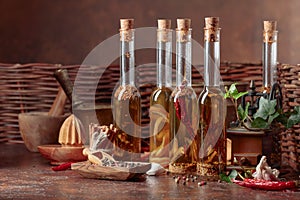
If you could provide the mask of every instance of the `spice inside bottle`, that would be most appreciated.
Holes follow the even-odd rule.
[[[133,19],[120,19],[121,26],[120,31],[120,85],[115,91],[113,97],[113,111],[114,125],[117,129],[121,130],[125,133],[125,137],[122,140],[122,145],[116,146],[114,156],[122,160],[139,160],[141,149],[141,96],[138,90],[135,85],[135,74],[134,67],[135,63],[134,48],[134,38]]]
[[[157,40],[157,80],[156,89],[152,93],[150,99],[150,151],[151,151],[149,159],[150,162],[155,162],[160,164],[163,166],[168,166],[169,160],[169,146],[168,146],[170,139],[169,124],[169,99],[171,95],[172,91],[172,39],[171,20],[165,19],[158,19]]]
[[[198,111],[197,98],[195,92],[192,87],[191,76],[191,36],[190,19],[177,19],[176,40],[176,87],[171,95],[170,102],[170,133],[171,141],[169,170],[173,173],[177,173],[196,172],[196,165],[198,150],[195,137],[196,137],[198,124]]]
[[[220,86],[220,74],[219,70],[220,64],[220,37],[219,18],[213,17],[205,17],[204,40],[204,88],[198,98],[200,120],[198,133],[199,153],[198,152],[197,172],[199,175],[213,178],[218,178],[219,174],[225,169],[226,161],[226,146],[225,127],[226,105]]]

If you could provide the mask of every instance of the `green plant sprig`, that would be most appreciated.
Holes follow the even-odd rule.
[[[249,102],[246,103],[245,109],[243,109],[241,105],[238,105],[238,99],[243,96],[249,92],[239,92],[236,87],[236,83],[232,83],[229,89],[225,88],[226,93],[224,95],[225,99],[229,98],[233,103],[235,109],[237,120],[243,125],[247,128],[250,128],[268,129],[274,121],[280,122],[282,124],[287,128],[290,128],[296,124],[300,123],[300,106],[295,106],[293,112],[284,112],[280,109],[277,109],[277,103],[276,99],[272,100],[267,99],[263,97],[260,97],[259,102],[259,108],[253,116],[253,121],[248,114]],[[247,127],[245,123],[246,118],[251,122],[251,127]]]

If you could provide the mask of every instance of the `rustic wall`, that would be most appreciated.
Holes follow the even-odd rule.
[[[119,18],[131,17],[136,19],[136,27],[156,26],[156,18],[172,18],[174,27],[176,17],[188,17],[192,19],[193,38],[202,44],[203,17],[208,16],[220,16],[222,31],[222,60],[248,62],[256,62],[261,60],[261,42],[262,20],[267,19],[274,19],[278,21],[279,33],[279,61],[286,63],[300,63],[298,58],[300,43],[300,13],[297,9],[300,5],[300,0],[246,0],[242,1],[236,0],[212,0],[208,1],[200,0],[179,1],[171,0],[160,1],[158,0],[144,1],[126,0],[128,1],[116,0],[107,1],[101,0],[29,0],[25,1],[13,0],[0,0],[0,62],[45,62],[71,64],[79,64],[96,45],[118,32],[119,24]],[[149,51],[149,56],[137,57],[138,64],[145,62],[153,62],[155,53]]]

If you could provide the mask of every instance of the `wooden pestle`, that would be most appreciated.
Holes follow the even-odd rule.
[[[66,103],[67,97],[64,91],[61,86],[59,86],[58,91],[58,92],[54,101],[48,113],[48,116],[52,116],[55,117],[60,116],[64,114],[64,108]]]
[[[75,107],[76,108],[82,104],[82,101],[78,100],[78,98],[75,93],[74,95],[73,92],[73,84],[70,78],[69,77],[67,69],[59,69],[54,72],[54,76],[56,79],[60,84],[60,85],[64,91],[68,98],[71,103],[72,111]]]

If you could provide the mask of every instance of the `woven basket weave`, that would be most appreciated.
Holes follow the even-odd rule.
[[[95,99],[96,104],[111,104],[111,95],[119,79],[119,66],[100,67],[98,66],[85,66],[75,65],[65,66],[58,64],[31,63],[27,64],[0,64],[0,87],[2,94],[0,97],[1,108],[0,109],[0,141],[11,141],[20,140],[18,124],[18,113],[34,111],[42,111],[46,112],[50,110],[51,105],[54,100],[58,90],[58,84],[53,76],[55,70],[61,68],[67,69],[71,80],[75,80],[79,67],[80,69],[80,75],[76,80],[76,92],[84,102],[91,103]],[[224,82],[248,82],[252,79],[256,81],[257,86],[261,86],[261,80],[262,68],[260,63],[256,64],[250,63],[234,63],[226,62],[221,65],[220,71]],[[142,124],[149,124],[149,115],[148,111],[149,105],[149,98],[153,88],[155,87],[156,79],[156,70],[155,66],[149,66],[145,65],[138,68],[136,81],[142,97]],[[196,66],[192,68],[192,76],[194,88],[198,95],[201,90],[201,85],[203,82],[203,66]],[[87,90],[90,85],[94,83],[98,81],[96,92]],[[70,113],[70,104],[68,101],[65,111]],[[90,93],[95,93],[95,97],[91,98]],[[98,75],[99,73],[103,73],[99,81]]]
[[[278,70],[279,72],[279,79],[281,84],[283,95],[283,107],[284,111],[289,111],[293,110],[295,106],[300,106],[300,65],[288,65],[284,64],[284,65],[279,66]],[[300,125],[295,125],[295,126],[281,133],[281,144],[282,164],[290,166],[296,170],[300,172]]]

